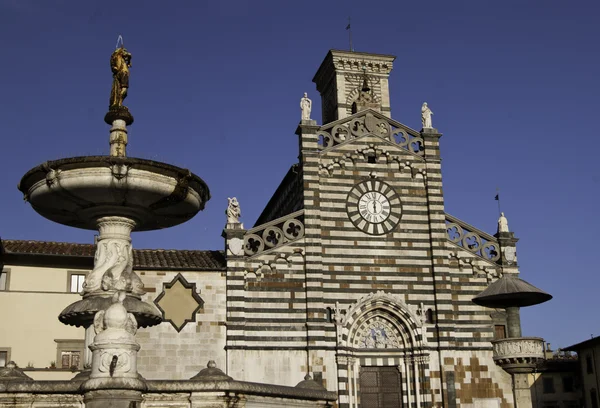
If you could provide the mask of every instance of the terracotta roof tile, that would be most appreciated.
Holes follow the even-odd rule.
[[[135,269],[182,269],[205,270],[224,270],[226,264],[223,251],[199,250],[176,250],[154,249],[133,249]],[[95,245],[46,241],[2,240],[0,243],[5,253],[10,254],[51,255],[81,257],[93,257],[95,252]]]

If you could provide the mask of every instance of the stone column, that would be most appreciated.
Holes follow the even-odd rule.
[[[412,383],[410,373],[410,360],[407,356],[403,361],[402,366],[402,373],[406,376],[402,380],[406,385],[408,405],[406,406],[411,407],[412,407],[412,396],[411,387]]]
[[[415,395],[416,407],[419,408],[421,407],[420,388],[421,388],[420,383],[419,364],[418,359],[414,357],[413,362],[414,383],[415,389]]]
[[[127,129],[125,120],[119,119],[113,120],[112,126],[110,130],[110,156],[117,157],[126,157],[126,147],[128,143],[127,133]]]
[[[517,338],[522,336],[521,330],[520,315],[520,308],[516,307],[506,307],[507,321],[507,334],[508,338]]]
[[[515,408],[532,408],[531,390],[529,382],[529,373],[516,373],[512,375],[513,379],[513,391]]]
[[[110,156],[115,157],[126,157],[126,147],[128,142],[127,131],[127,127],[133,123],[134,119],[126,106],[112,106],[109,110],[104,119],[105,123],[111,125],[110,134]]]

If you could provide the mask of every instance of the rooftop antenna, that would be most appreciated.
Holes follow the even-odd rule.
[[[348,17],[348,24],[346,28],[347,31],[349,31],[349,47],[351,52],[354,52],[354,50],[352,42],[352,38],[351,21],[351,17]]]
[[[116,45],[115,49],[118,49],[119,47],[119,42],[121,45],[121,47],[124,47],[124,43],[122,35],[119,35],[117,39]]]

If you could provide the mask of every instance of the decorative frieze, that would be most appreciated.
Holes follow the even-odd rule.
[[[348,168],[354,167],[359,161],[367,162],[371,158],[376,162],[389,164],[393,166],[393,170],[397,170],[405,174],[409,174],[411,178],[423,180],[426,178],[426,172],[422,165],[417,164],[417,162],[408,160],[390,149],[370,143],[367,147],[357,149],[353,152],[348,152],[341,157],[337,157],[329,161],[319,163],[319,174],[329,177],[333,177],[335,169]]]
[[[356,58],[339,56],[334,59],[334,66],[336,70],[363,72],[379,73],[387,75],[390,73],[393,67],[393,63],[388,61],[379,61],[371,58],[360,57]]]
[[[446,224],[447,236],[450,241],[468,251],[491,262],[497,262],[500,258],[500,247],[497,239],[490,235],[485,233],[454,217],[446,214]]]
[[[304,211],[301,210],[284,217],[275,220],[268,223],[249,230],[244,237],[244,251],[247,256],[253,256],[263,252],[297,240],[304,236],[304,222],[303,224]]]

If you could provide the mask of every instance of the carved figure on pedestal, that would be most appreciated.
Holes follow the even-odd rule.
[[[429,128],[433,128],[432,123],[432,117],[433,113],[429,107],[428,106],[426,101],[425,103],[423,103],[421,111],[422,115],[422,123],[423,129]]]
[[[305,92],[303,97],[300,102],[300,107],[302,112],[301,119],[304,120],[310,120],[310,116],[312,107],[312,101],[307,97],[307,93]]]
[[[503,212],[501,212],[501,214],[498,220],[498,232],[509,232],[508,222]]]
[[[132,55],[122,46],[116,49],[111,56],[110,61],[111,68],[113,75],[113,80],[109,105],[110,108],[123,106],[124,99],[126,98],[129,85],[129,69],[131,66],[131,61]]]
[[[232,197],[234,198],[228,198],[228,207],[225,213],[226,213],[227,217],[227,223],[240,223],[239,219],[241,216],[241,211],[239,203],[236,197]]]

